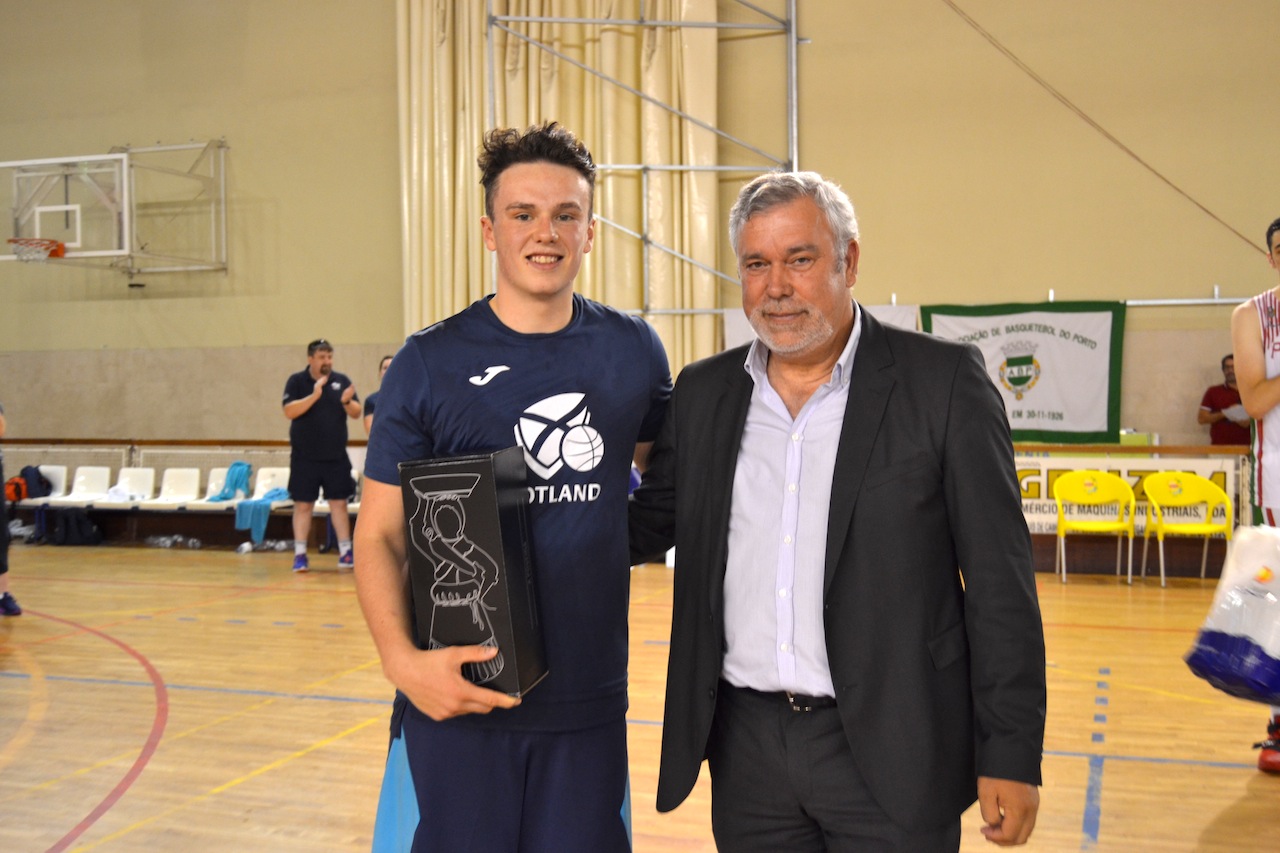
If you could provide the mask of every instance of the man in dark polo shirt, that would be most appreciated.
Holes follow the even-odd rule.
[[[307,548],[315,502],[322,487],[330,508],[330,519],[339,543],[339,570],[354,568],[351,544],[351,526],[346,504],[356,491],[347,450],[347,418],[360,418],[361,409],[356,391],[349,377],[333,370],[333,347],[327,340],[318,339],[308,344],[308,367],[288,377],[283,394],[283,412],[290,420],[291,462],[289,490],[293,502],[293,523],[295,555],[293,566],[295,572],[309,571]]]

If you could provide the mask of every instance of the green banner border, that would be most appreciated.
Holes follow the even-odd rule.
[[[1085,432],[1038,429],[1011,429],[1012,440],[1057,443],[1119,443],[1121,376],[1123,360],[1123,339],[1127,305],[1122,302],[1079,301],[1075,302],[1003,303],[977,306],[945,304],[919,306],[922,331],[932,334],[932,321],[935,314],[951,316],[974,317],[1005,315],[1036,311],[1050,313],[1091,313],[1108,312],[1112,313],[1110,361],[1107,402],[1107,429],[1103,431]]]

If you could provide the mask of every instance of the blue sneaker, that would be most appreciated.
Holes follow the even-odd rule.
[[[338,560],[338,564],[339,570],[351,570],[354,566],[354,558],[353,551],[348,551],[347,553],[340,556]]]
[[[309,564],[307,556],[304,554],[297,554],[295,556],[292,568],[293,572],[301,573],[309,571]]]
[[[11,593],[6,592],[0,598],[0,612],[5,616],[16,616],[21,615],[22,610]]]

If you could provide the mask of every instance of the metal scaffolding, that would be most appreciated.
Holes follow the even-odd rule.
[[[493,34],[498,30],[710,133],[737,149],[765,160],[769,168],[798,169],[797,47],[800,42],[796,30],[796,0],[785,0],[786,15],[778,15],[745,0],[734,0],[734,5],[748,10],[760,19],[755,22],[664,20],[640,18],[631,19],[542,16],[513,16],[493,14],[493,0],[488,0],[486,42],[489,76],[487,97],[489,126],[496,126],[496,60]],[[770,152],[574,58],[527,33],[527,26],[547,23],[616,27],[691,29],[714,29],[720,31],[748,31],[785,39],[786,66],[785,104],[780,106],[786,126],[786,152]],[[709,266],[652,237],[648,201],[650,176],[660,172],[725,172],[755,174],[763,171],[758,163],[701,165],[644,162],[636,163],[597,163],[598,171],[637,173],[641,182],[642,215],[640,231],[598,215],[597,221],[639,242],[644,248],[659,251],[736,286],[737,279]],[[687,308],[653,309],[650,297],[651,252],[643,251],[643,305],[639,313],[651,315],[723,314],[723,309]]]

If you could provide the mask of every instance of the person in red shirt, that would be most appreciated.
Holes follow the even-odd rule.
[[[1198,414],[1198,423],[1210,425],[1211,445],[1247,445],[1251,444],[1250,419],[1242,404],[1236,380],[1233,354],[1228,354],[1221,360],[1224,382],[1206,389]]]

